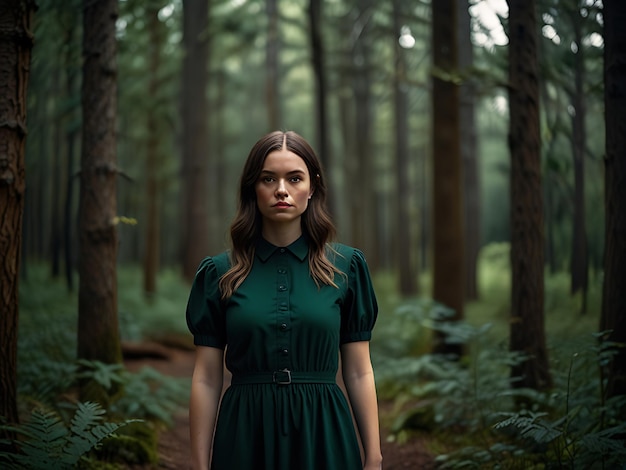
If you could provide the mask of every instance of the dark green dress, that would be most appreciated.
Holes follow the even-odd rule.
[[[226,365],[233,375],[232,385],[227,389],[221,402],[214,439],[212,469],[217,470],[362,470],[362,465],[357,438],[348,404],[341,390],[335,383],[340,343],[370,340],[377,313],[377,305],[368,269],[362,253],[353,248],[338,244],[333,246],[337,253],[329,252],[329,257],[346,276],[335,274],[335,282],[339,288],[324,285],[319,290],[309,273],[307,240],[304,236],[286,248],[280,248],[260,239],[252,269],[245,281],[227,302],[220,302],[218,279],[228,266],[227,253],[203,260],[196,275],[187,307],[187,321],[196,345],[226,348]]]

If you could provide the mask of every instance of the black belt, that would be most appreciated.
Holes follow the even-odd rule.
[[[328,371],[310,371],[306,372],[292,371],[288,369],[271,372],[251,373],[233,375],[231,382],[232,385],[248,384],[267,384],[288,385],[294,383],[335,383],[336,379],[336,373]]]

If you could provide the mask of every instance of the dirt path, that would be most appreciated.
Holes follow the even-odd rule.
[[[138,370],[145,366],[150,366],[164,374],[176,377],[191,377],[193,369],[194,352],[152,344],[139,346],[135,349],[126,347],[126,365],[131,370]],[[190,469],[188,428],[189,424],[186,409],[175,416],[174,425],[169,429],[161,433],[159,440],[159,453],[160,461],[156,469],[181,470]],[[435,468],[433,456],[427,452],[424,441],[414,438],[401,445],[391,442],[387,442],[388,430],[383,425],[382,430],[382,446],[385,470],[430,470]],[[389,406],[382,404],[380,409],[382,419]]]

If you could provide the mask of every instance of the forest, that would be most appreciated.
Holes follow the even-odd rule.
[[[362,249],[372,274],[380,310],[370,345],[379,401],[385,468],[619,469],[626,463],[626,163],[626,1],[617,0],[0,0],[0,468],[159,468],[158,440],[187,408],[191,377],[128,367],[130,357],[155,358],[163,350],[194,351],[184,315],[191,282],[202,258],[227,250],[242,165],[256,139],[271,130],[294,130],[311,142],[322,161],[329,184],[329,207],[341,242]],[[418,444],[426,450],[428,464],[401,450]]]

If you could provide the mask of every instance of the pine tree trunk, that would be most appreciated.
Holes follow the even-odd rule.
[[[25,145],[27,132],[26,125],[26,99],[33,40],[31,28],[36,3],[26,0],[2,1],[0,9],[0,106],[0,358],[0,415],[9,423],[18,423],[17,394],[17,348],[19,281],[25,185]],[[10,431],[0,430],[0,439],[12,437]]]
[[[395,139],[395,148],[396,190],[394,196],[396,212],[396,235],[395,240],[397,248],[396,255],[399,277],[399,286],[400,294],[404,296],[415,296],[418,292],[417,264],[415,255],[417,248],[416,237],[412,237],[412,217],[410,211],[411,202],[415,197],[411,190],[409,152],[408,110],[409,102],[406,80],[406,63],[402,49],[394,34],[395,70],[393,88],[394,95]],[[402,25],[401,19],[403,16],[401,0],[392,0],[394,32],[400,33]]]
[[[160,105],[158,101],[153,101],[147,117],[147,139],[145,169],[146,181],[146,209],[145,239],[143,263],[144,294],[149,297],[157,292],[157,274],[160,262],[159,258],[160,250],[160,212],[159,169],[161,168],[159,154],[160,129],[158,108]],[[161,22],[158,17],[159,5],[153,4],[146,9],[148,30],[150,36],[149,63],[149,81],[148,86],[149,96],[153,97],[157,96],[160,79],[161,59],[161,50],[164,36]]]
[[[481,211],[479,167],[475,118],[475,86],[470,72],[473,66],[473,44],[471,40],[471,20],[469,10],[470,2],[466,0],[457,0],[458,46],[459,68],[463,77],[463,81],[459,89],[460,108],[459,112],[460,126],[460,149],[463,166],[464,219],[465,261],[465,299],[470,300],[476,300],[479,296],[477,279],[478,259],[481,242]]]
[[[334,190],[334,173],[331,168],[331,162],[330,147],[328,135],[328,110],[327,103],[328,83],[325,64],[325,51],[322,32],[323,2],[318,0],[310,0],[308,9],[312,65],[315,82],[315,112],[316,132],[317,136],[316,141],[316,149],[330,182],[328,206],[331,213],[335,215],[336,209],[335,210],[336,200]]]
[[[586,111],[583,85],[585,81],[584,48],[582,44],[581,19],[580,12],[576,9],[570,13],[575,36],[574,39],[579,48],[574,57],[574,92],[572,98],[572,104],[575,110],[572,120],[572,151],[574,174],[574,201],[573,233],[571,267],[571,294],[582,292],[582,313],[586,313],[586,302],[588,287],[588,257],[585,200],[585,168],[584,161],[586,150]]]
[[[116,269],[118,241],[116,226],[117,222],[116,185],[117,174],[116,157],[116,119],[117,107],[116,22],[118,15],[117,0],[101,0],[97,2],[84,0],[83,71],[82,107],[83,113],[83,128],[80,179],[80,196],[78,220],[79,244],[78,358],[111,363],[121,362],[121,354],[117,308],[117,273]]]
[[[600,327],[601,331],[612,331],[606,336],[610,341],[621,343],[622,347],[618,349],[609,366],[607,391],[609,396],[626,395],[626,350],[623,346],[626,342],[626,290],[623,285],[626,278],[626,78],[626,3],[622,0],[604,0],[605,84],[606,154],[605,161],[605,208],[606,212],[604,278],[602,311]]]
[[[456,0],[439,0],[432,3],[433,17],[432,29],[433,45],[433,175],[433,249],[433,295],[435,300],[442,303],[454,311],[453,316],[444,320],[451,321],[462,319],[464,314],[464,252],[462,189],[463,185],[460,146],[459,109],[459,86],[452,80],[452,75],[458,72],[457,37],[457,9]],[[437,332],[433,349],[437,353],[459,356],[463,353],[462,345],[449,343],[445,334]]]
[[[279,83],[280,83],[279,60],[280,39],[278,22],[279,18],[277,0],[266,0],[266,8],[268,20],[268,27],[266,47],[266,99],[268,118],[268,131],[278,130],[281,125],[280,98]]]
[[[540,152],[541,146],[539,120],[539,90],[535,2],[526,0],[509,0],[510,41],[509,46],[509,95],[510,117],[509,145],[511,156],[511,258],[512,280],[510,350],[526,355],[527,359],[512,367],[513,384],[517,387],[527,387],[540,390],[548,388],[551,382],[545,338],[544,321],[544,231]]]
[[[208,254],[209,240],[208,219],[209,215],[208,204],[208,162],[209,156],[208,117],[208,101],[206,95],[208,76],[209,47],[207,30],[208,26],[208,2],[204,0],[183,0],[183,41],[185,49],[183,64],[182,95],[183,156],[182,167],[182,205],[181,212],[183,216],[182,226],[183,234],[182,240],[183,276],[188,280],[192,279],[201,260]]]

